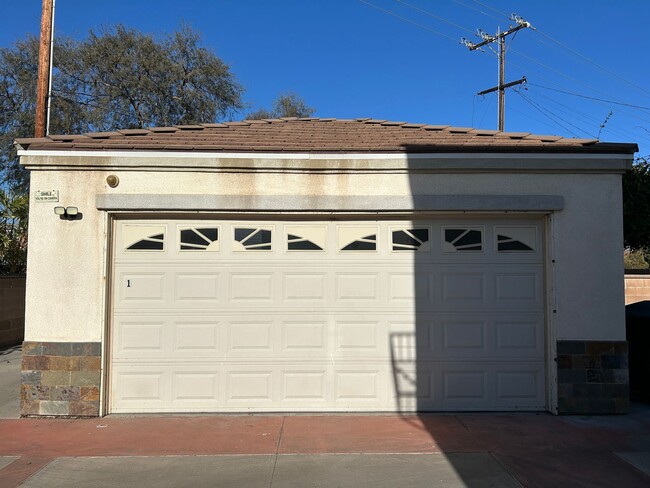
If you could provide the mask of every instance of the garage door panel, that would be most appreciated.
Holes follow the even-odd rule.
[[[340,302],[349,303],[375,303],[380,301],[380,288],[379,273],[363,271],[346,271],[344,272],[337,272],[335,278],[335,299]]]
[[[206,412],[480,410],[544,409],[545,397],[545,345],[542,232],[539,220],[531,219],[323,222],[180,220],[129,222],[128,237],[148,241],[131,249],[123,248],[123,222],[117,222],[113,293],[110,410],[114,412]],[[460,238],[466,230],[480,231],[480,250]],[[164,234],[140,236],[163,226]],[[463,232],[446,234],[445,229],[459,229]]]
[[[295,318],[283,321],[282,326],[282,338],[281,347],[284,355],[305,355],[313,357],[325,357],[330,349],[327,344],[328,330],[328,322],[326,318],[319,320],[312,317],[304,317],[303,319]]]
[[[220,273],[214,272],[190,271],[178,272],[174,274],[175,287],[175,306],[200,306],[198,307],[210,306],[217,307],[222,300],[220,290],[223,281]]]
[[[519,272],[507,273],[499,272],[495,273],[495,299],[497,303],[502,303],[507,302],[508,309],[514,306],[521,307],[537,306],[541,307],[542,303],[541,282],[541,277],[539,271],[534,271],[525,273]]]
[[[191,355],[195,356],[206,355],[210,357],[220,357],[223,353],[223,342],[221,338],[220,330],[221,322],[214,320],[206,320],[202,319],[194,320],[185,320],[172,322],[173,326],[173,343],[172,347],[174,355]]]
[[[274,384],[274,372],[272,368],[266,368],[261,364],[250,368],[242,366],[235,368],[226,368],[225,374],[226,388],[226,396],[225,400],[227,403],[238,402],[243,402],[259,404],[270,404],[273,402]]]
[[[145,308],[159,306],[166,304],[169,300],[170,292],[168,273],[156,271],[136,270],[138,269],[116,274],[117,302],[117,306],[121,308]]]
[[[229,282],[230,280],[230,303],[240,303],[257,304],[262,303],[267,304],[274,301],[276,287],[274,281],[274,273],[269,273],[250,271],[251,272],[230,273]]]
[[[430,272],[420,271],[413,272],[413,268],[398,272],[388,272],[388,295],[389,303],[399,306],[405,303],[422,302],[431,302],[433,299],[433,290],[432,275]]]
[[[335,371],[334,376],[334,382],[335,388],[334,392],[335,402],[353,405],[356,403],[370,404],[380,404],[382,399],[381,385],[387,382],[382,380],[382,369],[377,367],[359,365],[355,367],[343,367]]]
[[[327,292],[328,286],[328,272],[287,272],[283,273],[282,302],[288,304],[295,303],[304,306],[307,304],[312,304],[321,305],[325,304],[328,298]]]
[[[505,319],[495,321],[496,348],[501,356],[522,356],[533,355],[538,358],[542,358],[544,351],[544,324],[542,318],[538,315],[536,316],[524,315],[522,316],[511,316]]]
[[[542,398],[543,392],[543,372],[539,366],[528,369],[523,365],[518,368],[510,368],[496,372],[496,400],[500,403],[512,403],[514,399],[519,403],[523,400],[537,402]]]
[[[168,381],[169,372],[162,366],[139,366],[137,371],[133,371],[131,367],[127,365],[114,364],[112,371],[112,384],[111,395],[113,399],[113,411],[118,412],[164,410],[167,403],[165,387]]]
[[[209,368],[198,368],[185,371],[174,371],[171,376],[172,386],[172,403],[179,407],[193,404],[218,406],[220,402],[220,394],[219,390],[220,382],[220,376],[217,370]]]
[[[361,354],[376,356],[381,356],[384,350],[385,326],[378,320],[362,320],[349,318],[347,319],[337,319],[335,323],[335,331],[336,343],[335,350],[337,354],[342,356],[351,355],[357,356]]]
[[[486,282],[487,278],[486,273],[471,271],[446,270],[441,273],[440,287],[441,299],[443,304],[451,307],[461,305],[466,306],[470,305],[483,307],[487,301],[486,292]]]
[[[481,368],[451,368],[442,370],[442,401],[445,403],[457,403],[481,405],[486,405],[489,403],[488,399],[487,372]]]
[[[274,353],[276,348],[275,345],[276,327],[273,321],[269,321],[241,320],[237,321],[233,320],[226,325],[227,329],[227,356],[239,356],[254,357],[270,355]]]
[[[116,323],[116,333],[114,341],[115,346],[114,353],[117,357],[149,357],[168,353],[167,343],[165,336],[166,328],[166,321],[162,320],[148,319],[135,320],[131,319],[119,319]]]

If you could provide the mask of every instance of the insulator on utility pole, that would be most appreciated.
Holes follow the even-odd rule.
[[[479,43],[473,43],[463,37],[460,42],[465,45],[470,51],[479,50],[483,47],[497,40],[499,49],[498,54],[499,67],[498,76],[498,86],[477,93],[483,95],[495,91],[499,91],[498,116],[498,130],[503,131],[505,126],[505,89],[526,82],[526,78],[522,76],[522,79],[509,83],[505,83],[505,38],[510,35],[524,28],[532,27],[531,24],[516,14],[512,14],[509,19],[517,23],[516,27],[511,27],[502,33],[499,28],[496,35],[492,36],[479,29],[477,36],[484,40]]]
[[[42,5],[42,10],[39,53],[36,107],[35,122],[35,137],[44,137],[46,134],[46,125],[50,74],[51,48],[53,25],[53,6],[54,0],[43,0]]]

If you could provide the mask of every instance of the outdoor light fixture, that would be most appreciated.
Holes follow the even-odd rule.
[[[60,218],[67,220],[75,220],[79,214],[78,208],[70,206],[71,207],[56,206],[54,209],[54,213],[60,216]]]
[[[119,177],[115,175],[109,175],[106,179],[106,181],[109,187],[114,188],[118,186],[119,184]]]

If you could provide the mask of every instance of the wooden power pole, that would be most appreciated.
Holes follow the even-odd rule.
[[[37,92],[34,137],[44,137],[46,134],[46,124],[49,100],[48,94],[50,83],[50,74],[51,52],[53,25],[53,6],[54,0],[43,0],[42,5],[42,12],[40,34],[40,40],[38,69]]]
[[[475,44],[463,38],[461,42],[471,51],[477,50],[484,46],[498,41],[499,51],[498,50],[499,70],[498,85],[489,89],[479,92],[478,95],[484,95],[498,90],[499,99],[498,108],[498,131],[504,131],[505,125],[505,89],[526,82],[525,76],[519,80],[508,83],[505,83],[505,56],[506,52],[505,43],[505,38],[509,35],[513,34],[524,28],[531,27],[531,24],[513,13],[510,19],[517,23],[517,27],[512,27],[502,33],[499,28],[497,34],[492,36],[479,30],[479,36],[483,38],[482,42]]]

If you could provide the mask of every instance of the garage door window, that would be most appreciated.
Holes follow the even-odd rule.
[[[533,227],[495,227],[495,231],[497,238],[497,248],[498,252],[534,252],[536,239],[536,229]]]
[[[180,251],[209,251],[214,252],[219,250],[219,229],[216,227],[203,227],[199,228],[188,228],[180,229]]]
[[[124,228],[123,238],[124,246],[127,251],[164,251],[165,226],[151,226],[125,225]]]
[[[235,250],[244,251],[263,251],[272,249],[272,232],[270,229],[260,228],[235,227],[234,231],[235,241],[241,245]]]
[[[392,230],[392,251],[429,251],[429,228],[414,228],[415,229]]]
[[[444,228],[444,248],[445,252],[454,252],[483,251],[482,240],[483,233],[482,229],[470,228]]]
[[[339,249],[344,252],[353,251],[377,251],[377,239],[378,227],[342,227],[344,226],[338,228]]]

